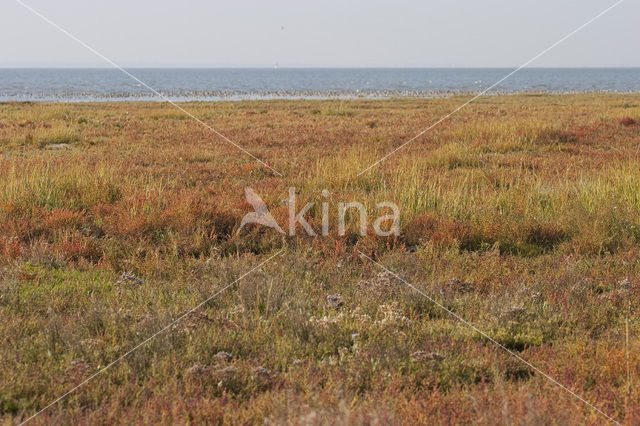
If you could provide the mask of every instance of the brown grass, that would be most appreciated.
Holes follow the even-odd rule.
[[[355,174],[460,104],[464,98],[331,101],[283,101],[192,103],[185,107],[285,175],[282,179],[169,106],[158,103],[62,104],[0,104],[0,416],[8,424],[21,421],[283,247],[284,254],[236,284],[172,330],[154,340],[35,419],[37,423],[368,423],[603,424],[604,418],[438,308],[358,255],[365,252],[624,424],[637,424],[640,418],[638,311],[640,284],[640,127],[637,95],[517,96],[482,98],[360,178]],[[288,227],[288,186],[298,189],[298,208],[309,200],[316,203],[306,219],[320,232],[322,189],[330,190],[330,235],[285,237],[260,225],[236,231],[249,206],[243,198],[246,185],[261,195],[282,227]],[[394,201],[401,209],[401,234],[396,237],[359,236],[357,215],[349,216],[346,235],[337,234],[337,203],[361,201],[375,220],[377,202]],[[124,271],[142,279],[142,286],[120,278]],[[341,296],[342,306],[327,305],[327,295]],[[229,361],[218,355],[221,350],[233,354]]]

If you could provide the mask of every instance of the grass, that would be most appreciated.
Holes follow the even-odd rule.
[[[7,424],[22,421],[277,251],[284,253],[36,418],[34,423],[250,423],[254,422],[331,423],[606,423],[606,419],[357,254],[365,252],[620,422],[634,425],[640,418],[638,297],[640,292],[640,98],[636,95],[585,95],[501,96],[482,98],[359,178],[357,173],[463,102],[463,98],[332,101],[278,101],[191,103],[184,107],[283,173],[282,179],[163,103],[55,104],[0,103],[0,418]],[[251,210],[243,195],[247,185],[263,198],[282,227],[286,229],[288,187],[297,187],[298,206],[316,202],[305,218],[320,234],[322,190],[330,190],[330,236],[285,236],[254,225],[236,233],[243,215]],[[352,201],[365,203],[374,223],[377,202],[390,201],[401,207],[401,233],[396,237],[359,236],[358,215],[348,215],[347,234],[337,234],[337,204]],[[142,285],[119,281],[124,271],[143,279]],[[327,301],[328,295],[340,295],[340,307]]]

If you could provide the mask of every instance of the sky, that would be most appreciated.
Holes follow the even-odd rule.
[[[119,65],[126,67],[272,67],[276,64],[281,67],[515,67],[525,62],[614,3],[616,0],[393,0],[329,0],[312,2],[305,0],[236,0],[232,1],[176,0],[21,0]],[[110,67],[107,63],[23,7],[15,0],[0,0],[0,67]],[[591,67],[640,66],[640,0],[627,0],[533,63],[534,67]]]

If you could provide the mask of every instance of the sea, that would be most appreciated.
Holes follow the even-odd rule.
[[[65,102],[122,101],[149,101],[167,99],[174,101],[276,99],[334,99],[366,98],[377,99],[403,97],[440,97],[458,94],[476,94],[491,88],[486,94],[545,93],[563,94],[571,93],[640,93],[640,68],[526,68],[516,72],[494,87],[493,85],[515,70],[507,68],[256,68],[189,68],[130,68],[126,70],[131,76],[119,69],[78,68],[72,69],[53,68],[45,69],[0,68],[0,101]]]

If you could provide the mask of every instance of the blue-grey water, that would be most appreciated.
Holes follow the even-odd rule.
[[[341,98],[364,97],[379,98],[409,96],[429,97],[463,93],[478,93],[510,73],[514,69],[444,69],[192,69],[128,69],[139,79],[172,100],[220,100],[290,98]],[[117,69],[0,69],[0,101],[84,101],[153,100],[159,98],[138,82]],[[488,93],[546,92],[551,93],[601,92],[608,93],[640,93],[640,68],[533,68],[520,70]]]

